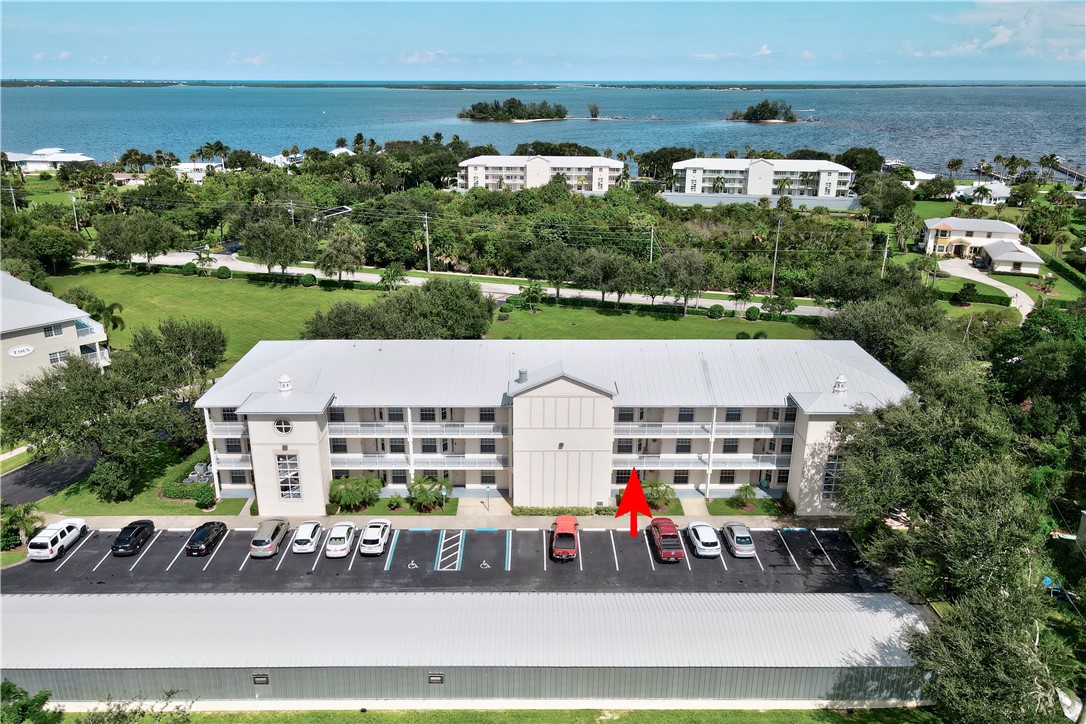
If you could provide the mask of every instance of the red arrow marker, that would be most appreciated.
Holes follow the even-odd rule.
[[[651,518],[651,512],[642,488],[636,469],[633,468],[627,485],[623,494],[615,516],[616,518],[628,513],[630,517],[630,537],[637,537],[637,519],[638,513]]]

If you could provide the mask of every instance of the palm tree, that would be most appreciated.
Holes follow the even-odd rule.
[[[2,505],[2,523],[3,527],[16,530],[22,538],[29,540],[44,523],[44,518],[37,508],[36,503],[32,502],[19,505]]]
[[[114,215],[119,209],[123,209],[123,203],[121,195],[115,186],[106,186],[100,193],[99,198],[99,202],[105,207],[110,209]]]
[[[1050,181],[1054,179],[1055,170],[1060,166],[1059,157],[1055,154],[1048,154],[1040,157],[1038,163],[1041,168],[1047,170],[1046,176]]]
[[[946,165],[950,173],[950,179],[953,180],[954,178],[954,174],[962,168],[963,164],[963,160],[959,158],[955,158],[948,161]]]
[[[606,158],[611,158],[613,152],[611,148],[605,148],[603,153]]]
[[[1000,202],[994,205],[993,210],[995,219],[1000,219],[1006,207],[1005,203]]]
[[[380,276],[380,284],[389,292],[395,291],[400,285],[406,282],[406,273],[403,265],[398,262],[394,262],[382,270]]]
[[[787,194],[791,186],[791,179],[786,176],[780,176],[774,183],[775,189],[778,195],[783,196]]]
[[[100,323],[105,329],[110,330],[125,329],[125,323],[118,313],[124,311],[124,307],[119,303],[106,303],[99,298],[96,298],[90,302],[86,310],[90,315],[92,319]]]
[[[984,185],[981,185],[974,188],[972,194],[973,201],[986,201],[992,199],[992,193],[988,187]]]
[[[1000,166],[1003,170],[1000,176],[1000,180],[1006,180],[1006,173],[1008,162],[1008,157],[1004,156],[1001,154],[997,154],[993,159],[994,162]]]
[[[801,172],[800,177],[801,183],[806,191],[806,195],[812,196],[817,194],[817,187],[819,176],[819,174],[815,172]]]
[[[724,192],[725,186],[725,180],[723,176],[718,176],[713,179],[712,188],[712,192],[715,194],[719,194]]]

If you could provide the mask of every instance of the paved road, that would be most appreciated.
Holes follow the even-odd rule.
[[[64,458],[53,463],[41,462],[32,463],[0,476],[0,495],[7,504],[20,504],[37,501],[73,483],[89,474],[94,464],[93,458]]]
[[[1006,293],[1011,299],[1011,305],[1021,313],[1023,320],[1033,311],[1035,305],[1033,299],[1026,293],[1014,287],[994,279],[975,268],[968,262],[962,259],[953,258],[939,261],[940,269],[954,276],[995,287]]]

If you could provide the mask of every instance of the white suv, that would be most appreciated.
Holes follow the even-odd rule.
[[[32,560],[52,560],[62,557],[66,551],[72,547],[88,529],[83,519],[71,518],[47,526],[36,534],[28,544],[28,558]]]

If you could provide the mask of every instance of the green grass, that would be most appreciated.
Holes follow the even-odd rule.
[[[750,510],[739,508],[735,503],[733,498],[719,498],[711,500],[707,506],[710,514],[716,516],[777,516],[782,513],[775,499],[758,497],[754,501],[754,507]]]
[[[668,504],[666,508],[656,509],[652,509],[653,516],[680,516],[684,515],[684,509],[683,509],[680,498],[673,497],[668,499]]]
[[[956,318],[971,314],[993,311],[1001,313],[1017,325],[1021,323],[1021,315],[1017,310],[1012,307],[1004,307],[999,305],[974,303],[966,307],[962,307],[954,305],[947,301],[937,300],[936,305],[945,311],[947,318]]]
[[[348,514],[354,515],[377,516],[404,516],[417,515],[456,516],[459,498],[451,497],[446,500],[444,510],[440,507],[428,513],[420,513],[408,505],[405,497],[404,505],[396,510],[388,510],[388,498],[382,498],[374,505],[359,511],[353,511]]]
[[[25,185],[28,201],[35,202],[65,205],[71,205],[71,200],[67,191],[62,190],[54,172],[49,180],[43,181],[35,174],[29,174],[25,176]],[[76,191],[76,196],[82,196],[82,192]]]
[[[18,549],[7,551],[0,551],[0,568],[15,564],[23,560],[27,557],[27,551],[24,545]]]
[[[915,201],[914,206],[914,212],[923,219],[950,217],[957,202],[951,201]],[[1009,206],[1004,208],[1000,220],[1016,223],[1024,213],[1023,209]],[[986,218],[994,218],[994,207],[980,205],[979,207],[984,213]],[[964,204],[961,214],[964,216],[966,212],[972,205]]]
[[[11,457],[0,461],[0,474],[5,474],[23,466],[29,462],[30,454],[27,450]]]
[[[250,283],[242,279],[222,280],[211,277],[186,277],[178,275],[136,273],[114,270],[49,278],[53,293],[59,297],[68,289],[83,284],[108,303],[118,302],[125,307],[121,315],[126,325],[126,329],[109,331],[112,346],[126,348],[138,326],[153,326],[170,315],[214,320],[221,325],[228,336],[226,358],[228,363],[236,362],[260,340],[299,339],[306,320],[318,310],[327,310],[334,302],[351,299],[367,304],[381,293],[370,291],[327,290],[316,287],[282,287]]]
[[[1040,271],[1042,276],[1049,273],[1053,274],[1056,284],[1052,294],[1045,295],[1029,284],[1039,284],[1040,279],[996,273],[989,275],[994,279],[1019,289],[1030,295],[1035,301],[1042,297],[1066,300],[1076,300],[1082,295],[1082,291],[1047,266],[1041,264]]]
[[[1000,297],[1007,296],[1005,292],[993,286],[980,282],[973,282],[972,280],[954,276],[944,277],[936,278],[935,283],[935,288],[940,291],[953,292],[960,290],[963,285],[970,282],[975,283],[977,294],[988,294]]]
[[[740,319],[729,318],[711,320],[703,316],[687,316],[617,311],[587,307],[564,307],[542,306],[534,313],[524,309],[511,312],[509,321],[492,323],[488,337],[493,339],[735,339],[735,334],[741,331],[752,335],[758,331],[763,331],[772,339],[813,339],[815,330],[788,322],[750,322]]]

